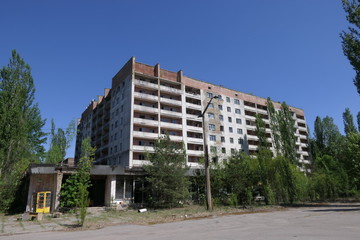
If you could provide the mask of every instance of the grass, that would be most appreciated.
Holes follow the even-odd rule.
[[[187,220],[204,218],[218,216],[238,214],[243,214],[261,212],[280,210],[284,208],[277,206],[256,206],[249,208],[217,207],[212,211],[208,211],[202,206],[193,205],[180,208],[153,210],[148,210],[147,212],[141,213],[135,210],[128,210],[118,211],[114,210],[106,211],[100,211],[95,214],[89,214],[84,225],[85,228],[99,228],[110,225],[127,224],[145,225]]]

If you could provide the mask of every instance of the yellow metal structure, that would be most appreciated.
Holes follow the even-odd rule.
[[[34,202],[34,205],[32,205],[36,208],[33,210],[37,213],[48,213],[50,212],[51,200],[51,193],[50,191],[46,191],[44,192],[39,192],[35,193],[33,198]]]

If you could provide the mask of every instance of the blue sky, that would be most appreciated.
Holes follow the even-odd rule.
[[[31,67],[36,87],[36,100],[39,104],[42,116],[48,120],[44,131],[49,131],[51,118],[55,119],[56,126],[65,128],[72,119],[78,118],[92,99],[103,94],[103,89],[111,86],[111,79],[131,56],[135,56],[137,61],[152,65],[159,63],[162,68],[174,71],[183,70],[184,75],[262,97],[270,97],[276,101],[285,101],[290,105],[304,109],[312,133],[315,116],[331,116],[343,132],[342,114],[345,108],[349,107],[354,116],[360,111],[358,95],[352,81],[355,73],[342,51],[339,35],[348,25],[340,0],[268,0],[179,1],[142,0],[134,1],[79,1],[57,1],[35,0],[31,1],[1,0],[0,15],[1,28],[0,43],[0,66],[7,65],[12,49],[16,49]],[[71,147],[66,155],[73,156],[75,147]]]

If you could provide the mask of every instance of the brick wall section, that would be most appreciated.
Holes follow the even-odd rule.
[[[177,81],[177,73],[161,69],[160,72],[160,77],[168,80]]]
[[[140,73],[152,76],[156,76],[155,71],[156,67],[148,65],[141,63],[136,62],[134,66],[134,71]]]

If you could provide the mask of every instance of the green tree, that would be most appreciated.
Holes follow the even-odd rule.
[[[267,140],[266,128],[266,124],[265,123],[259,114],[256,114],[256,118],[255,123],[256,126],[255,133],[258,138],[259,144],[259,150],[262,149],[269,149],[269,144]]]
[[[346,135],[349,135],[351,133],[356,133],[357,131],[357,130],[354,123],[353,119],[353,115],[351,113],[349,108],[346,108],[343,114],[344,130]]]
[[[76,127],[75,120],[72,120],[65,131],[61,128],[56,129],[55,124],[53,118],[51,122],[52,128],[51,126],[50,141],[50,147],[46,155],[45,162],[46,163],[58,164],[63,161],[66,155],[66,151],[71,145],[71,143],[76,133]]]
[[[186,152],[182,142],[177,142],[171,141],[169,136],[167,135],[160,138],[154,143],[154,153],[148,153],[147,158],[150,162],[150,164],[143,167],[146,173],[146,180],[148,183],[147,191],[149,194],[149,203],[152,207],[159,208],[175,207],[179,205],[180,202],[189,198],[189,180],[186,174],[189,168],[186,165]]]
[[[90,143],[90,137],[83,140],[81,147],[81,151],[82,155],[77,165],[76,173],[72,175],[68,178],[63,186],[60,194],[61,204],[62,207],[73,208],[79,208],[79,225],[83,226],[87,212],[87,208],[89,204],[89,194],[88,189],[91,185],[90,180],[90,172],[92,165],[93,161],[93,157],[95,150]]]
[[[295,126],[295,122],[292,117],[292,113],[289,108],[287,104],[283,102],[279,110],[275,110],[274,106],[269,97],[267,103],[268,111],[270,119],[270,126],[272,131],[273,137],[273,145],[276,149],[277,155],[282,154],[285,158],[290,160],[293,163],[297,163],[296,146]]]
[[[14,194],[22,176],[29,164],[39,162],[44,153],[43,143],[46,141],[46,134],[40,129],[44,126],[45,122],[41,117],[39,107],[34,101],[35,88],[33,79],[31,75],[31,69],[14,49],[8,65],[0,70],[0,165],[0,209],[7,209],[14,198]]]
[[[349,179],[350,188],[354,190],[360,191],[360,134],[358,133],[351,133],[346,137],[346,141],[344,145],[344,149],[343,154],[345,169],[348,175]]]
[[[347,14],[347,20],[351,25],[346,33],[344,30],[341,34],[343,51],[345,56],[347,57],[354,69],[356,73],[356,75],[353,81],[356,87],[359,94],[360,94],[360,31],[360,0],[342,0],[344,10]]]
[[[254,199],[254,195],[258,190],[258,185],[260,182],[258,171],[259,164],[257,158],[253,158],[249,156],[242,152],[235,152],[224,165],[224,181],[227,192],[230,196],[235,195],[238,203],[245,204],[252,204]]]
[[[327,116],[322,119],[319,117],[316,118],[315,123],[314,133],[315,139],[314,147],[317,151],[315,155],[316,156],[328,155],[333,156],[337,156],[341,153],[344,142],[344,138],[341,134],[337,126],[333,123],[333,118]]]
[[[360,110],[357,115],[357,122],[358,128],[358,132],[360,132]]]

